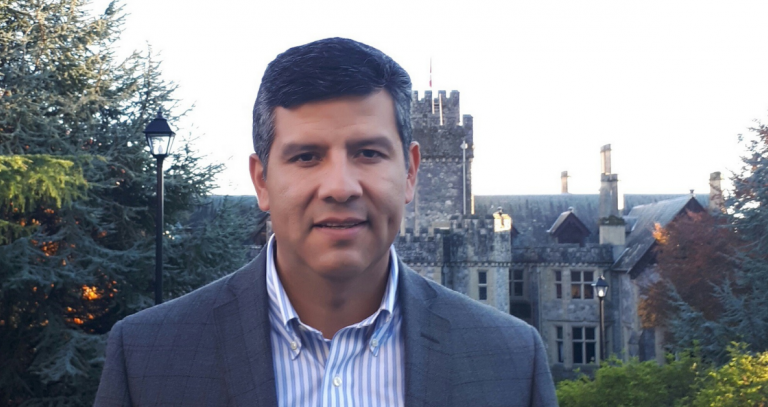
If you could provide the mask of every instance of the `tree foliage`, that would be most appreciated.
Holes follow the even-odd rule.
[[[0,245],[9,243],[17,238],[31,234],[39,223],[34,218],[29,225],[23,220],[19,223],[9,222],[3,218],[9,218],[12,213],[24,213],[29,205],[43,205],[47,203],[58,209],[63,205],[71,203],[74,199],[82,197],[87,184],[83,176],[81,168],[72,161],[47,155],[32,155],[20,156],[0,156],[0,208],[6,208],[7,213],[0,219]]]
[[[718,368],[704,361],[697,351],[678,352],[678,358],[668,354],[666,364],[660,365],[653,361],[640,362],[635,359],[624,363],[614,358],[608,361],[596,371],[594,380],[584,376],[572,381],[562,381],[557,384],[557,394],[561,407],[653,407],[661,406],[688,407],[768,407],[768,352],[756,354],[750,353],[745,344],[730,344],[728,348],[729,360],[725,365]]]
[[[26,210],[27,205],[48,201],[52,201],[58,209],[63,204],[72,202],[76,198],[80,198],[86,183],[82,173],[82,169],[69,160],[48,155],[16,155],[14,156],[0,156],[0,206],[11,206],[22,212]]]
[[[561,407],[643,407],[676,406],[678,401],[696,394],[694,384],[707,372],[706,367],[696,354],[684,353],[678,360],[669,354],[665,365],[660,365],[654,361],[640,362],[636,359],[624,362],[614,357],[606,361],[595,373],[595,378],[591,379],[585,375],[573,381],[567,380],[557,383],[557,395]]]
[[[730,342],[744,342],[755,352],[768,351],[768,210],[768,127],[759,123],[752,131],[747,144],[747,153],[742,159],[744,165],[740,172],[732,177],[734,188],[727,200],[725,214],[714,217],[707,215],[690,214],[672,223],[658,233],[658,271],[663,279],[650,289],[641,309],[646,325],[666,325],[671,337],[671,348],[677,350],[688,348],[698,343],[704,357],[721,364],[728,360]]]
[[[704,378],[700,378],[700,389],[690,404],[691,407],[708,407],[712,406],[725,407],[768,407],[768,352],[753,354],[748,353],[744,344],[735,344],[730,346],[728,350],[731,358],[727,364],[716,370],[710,371]]]
[[[654,234],[657,243],[655,253],[660,280],[647,289],[646,298],[640,303],[640,315],[644,326],[648,327],[668,325],[670,318],[676,313],[675,301],[681,300],[694,309],[700,311],[706,320],[715,321],[720,317],[723,311],[723,305],[715,299],[716,289],[727,280],[732,280],[736,266],[734,256],[738,238],[728,226],[725,218],[713,216],[704,212],[687,212],[663,228],[658,227]],[[676,294],[671,294],[669,290],[674,290]]]
[[[0,405],[49,406],[91,405],[102,367],[106,334],[115,322],[125,316],[152,305],[154,257],[155,166],[141,132],[160,107],[172,123],[179,119],[172,94],[176,86],[161,79],[158,62],[149,53],[136,53],[119,62],[112,51],[124,21],[119,8],[113,2],[101,16],[89,17],[80,0],[0,0],[0,157],[0,182],[5,182],[0,204],[0,217],[10,229],[35,225],[34,230],[7,236],[0,248]],[[166,298],[179,295],[233,269],[244,261],[243,243],[249,219],[229,222],[225,210],[221,216],[193,227],[184,227],[191,212],[205,199],[222,167],[204,165],[187,138],[176,142],[177,148],[165,173],[167,249]]]

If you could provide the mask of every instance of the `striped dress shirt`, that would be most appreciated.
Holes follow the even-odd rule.
[[[400,406],[404,405],[404,345],[401,331],[402,317],[397,299],[398,269],[394,247],[390,247],[390,271],[386,289],[379,308],[374,314],[358,323],[339,330],[331,340],[325,339],[320,331],[301,322],[283,288],[274,266],[274,234],[269,241],[267,249],[267,287],[269,298],[269,314],[278,406],[309,406],[338,407],[349,406],[372,407]]]

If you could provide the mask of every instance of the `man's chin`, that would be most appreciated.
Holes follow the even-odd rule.
[[[327,279],[342,281],[356,278],[370,271],[375,265],[370,253],[353,252],[344,250],[335,250],[331,253],[326,253],[313,259],[308,259],[315,272]]]

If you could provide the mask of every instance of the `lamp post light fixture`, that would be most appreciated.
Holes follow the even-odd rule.
[[[161,304],[163,300],[162,295],[162,283],[163,261],[162,239],[164,224],[164,199],[163,176],[163,160],[169,155],[175,135],[168,124],[166,119],[162,115],[162,110],[158,110],[157,117],[146,127],[144,131],[151,154],[157,159],[157,194],[156,233],[156,256],[155,279],[155,305]]]
[[[604,300],[609,286],[604,277],[605,276],[600,276],[596,282],[592,284],[597,294],[599,301],[599,308],[600,330],[599,336],[600,344],[600,363],[606,358],[605,343],[605,332],[604,309]]]

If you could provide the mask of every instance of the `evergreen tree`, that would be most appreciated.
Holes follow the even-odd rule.
[[[748,155],[742,158],[744,165],[741,172],[733,177],[734,188],[733,195],[728,201],[730,219],[736,233],[742,240],[737,259],[739,266],[736,272],[736,281],[732,284],[724,284],[719,291],[719,297],[725,308],[721,322],[736,332],[738,336],[734,341],[743,342],[749,345],[751,351],[758,352],[768,351],[768,127],[758,123],[757,127],[751,129],[753,138],[748,142]]]
[[[29,234],[35,230],[37,221],[33,219],[30,225],[24,219],[18,224],[3,219],[11,217],[13,213],[24,213],[28,206],[42,205],[46,203],[53,204],[57,208],[70,203],[73,199],[82,197],[83,189],[86,185],[81,169],[71,161],[46,155],[28,155],[24,156],[0,156],[0,208],[7,208],[7,212],[0,220],[0,245],[9,243],[18,238]]]
[[[148,54],[135,53],[123,61],[117,61],[112,51],[124,21],[119,8],[113,3],[98,17],[89,17],[80,0],[0,0],[0,154],[12,163],[49,157],[74,161],[89,187],[78,196],[64,191],[77,191],[78,177],[63,182],[65,188],[42,193],[31,183],[26,191],[8,194],[0,205],[0,215],[7,226],[36,225],[34,232],[11,234],[0,248],[0,405],[43,405],[70,406],[91,405],[102,367],[106,334],[117,320],[153,304],[155,180],[154,160],[148,152],[142,131],[160,107],[172,123],[179,119],[173,97],[174,85],[161,79],[158,62]],[[184,293],[243,263],[244,226],[249,221],[229,222],[225,211],[209,225],[168,228],[166,271],[166,299]],[[203,166],[188,140],[178,140],[166,177],[165,214],[167,225],[183,225],[212,187],[221,166]],[[25,180],[31,180],[35,170],[24,171]],[[72,204],[59,207],[59,202],[70,199]]]

